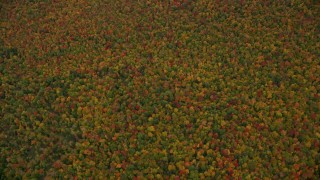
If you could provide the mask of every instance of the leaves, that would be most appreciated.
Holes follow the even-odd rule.
[[[319,156],[319,48],[317,28],[320,21],[317,15],[318,2],[312,1],[279,2],[275,1],[252,2],[248,1],[172,0],[166,1],[144,0],[136,2],[124,0],[108,2],[99,0],[90,2],[84,1],[37,1],[1,2],[0,82],[0,178],[17,179],[71,178],[144,179],[237,179],[241,178],[294,179],[305,177],[313,179],[319,174],[318,160]]]

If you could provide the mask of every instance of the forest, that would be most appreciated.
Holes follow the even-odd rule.
[[[91,0],[0,0],[0,179],[133,179],[137,180],[152,179],[297,179],[318,179],[320,175],[320,100],[320,1],[314,0]]]

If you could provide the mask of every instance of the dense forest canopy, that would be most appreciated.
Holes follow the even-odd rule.
[[[77,0],[1,0],[0,8],[0,179],[29,178],[102,179],[294,179],[315,179],[319,178],[320,108],[319,94],[320,86],[320,13],[320,3],[315,0],[276,1],[272,0],[125,0],[97,0],[93,1]]]

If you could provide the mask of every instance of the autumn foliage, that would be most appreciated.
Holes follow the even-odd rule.
[[[22,0],[16,1],[2,0],[0,7],[0,179],[41,179],[45,178],[66,179],[303,179],[317,179],[320,175],[320,156],[319,152],[320,136],[320,103],[319,99],[320,81],[320,3],[314,0],[279,1],[273,0],[125,0]]]

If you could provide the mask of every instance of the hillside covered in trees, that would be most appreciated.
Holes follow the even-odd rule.
[[[315,0],[231,0],[97,0],[93,1],[79,0],[1,0],[0,7],[0,179],[91,179],[317,179],[320,175],[320,126],[320,103],[319,98],[320,82],[320,3]]]

